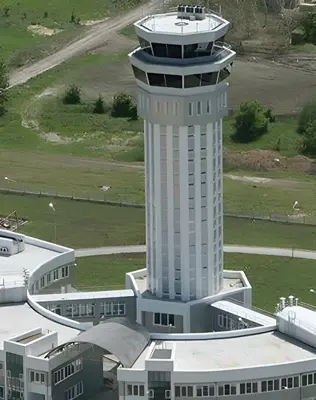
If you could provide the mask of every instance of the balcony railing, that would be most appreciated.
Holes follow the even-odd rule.
[[[196,65],[200,65],[212,63],[223,60],[224,59],[232,54],[231,45],[221,42],[220,45],[214,45],[215,51],[211,54],[208,55],[198,56],[191,58],[174,58],[158,57],[153,55],[150,47],[142,48],[139,47],[134,50],[133,56],[142,62],[157,65],[165,65],[183,67],[187,66]]]

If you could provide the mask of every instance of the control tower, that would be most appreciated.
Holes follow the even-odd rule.
[[[144,119],[146,194],[147,289],[156,297],[174,300],[189,301],[216,294],[222,289],[223,279],[223,177],[222,144],[222,118],[227,115],[227,79],[230,75],[235,53],[223,40],[230,24],[217,13],[198,6],[179,6],[175,12],[148,16],[134,23],[140,46],[129,55],[138,88],[138,113]]]

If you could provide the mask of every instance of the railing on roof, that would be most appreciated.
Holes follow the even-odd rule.
[[[276,317],[274,313],[268,311],[254,306],[248,307],[247,307],[240,301],[236,299],[232,298],[227,298],[226,300],[236,304],[237,305],[241,306],[246,309],[248,309],[255,312],[263,314],[271,318],[276,319]]]

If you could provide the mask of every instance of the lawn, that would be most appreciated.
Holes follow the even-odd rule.
[[[316,303],[316,299],[315,295],[310,293],[309,289],[316,286],[316,266],[315,261],[311,260],[241,254],[226,253],[224,260],[225,269],[230,270],[244,270],[253,288],[253,305],[266,310],[274,312],[277,303],[280,297],[292,295],[299,297],[303,301],[309,303]],[[125,273],[135,270],[145,268],[145,254],[125,254],[123,255],[103,256],[79,258],[77,261],[78,266],[76,270],[75,282],[76,286],[82,290],[107,290],[124,288],[125,284]]]
[[[130,245],[145,244],[145,231],[144,220],[145,214],[143,209],[108,206],[108,205],[57,199],[53,199],[27,196],[1,195],[0,200],[1,215],[5,216],[16,210],[19,217],[28,219],[28,223],[21,228],[21,232],[50,241],[54,240],[54,232],[56,223],[57,242],[75,248],[121,245]],[[240,244],[258,246],[266,246],[294,248],[316,249],[316,226],[284,224],[265,221],[254,221],[229,217],[225,217],[224,224],[225,244]],[[56,210],[55,213],[48,205],[52,200]]]
[[[39,152],[28,152],[3,150],[1,154],[0,163],[1,174],[0,179],[0,188],[9,189],[47,192],[53,194],[58,193],[71,196],[131,202],[144,204],[144,170],[141,164],[115,164],[99,159],[87,159],[55,154],[46,154]],[[267,183],[254,183],[250,181],[244,182],[228,178],[224,178],[224,210],[228,213],[239,213],[251,215],[278,215],[289,216],[293,214],[292,206],[295,200],[300,204],[301,214],[305,215],[305,222],[316,223],[316,205],[315,200],[316,184],[314,178],[301,173],[294,174],[285,171],[265,172],[233,171],[234,175],[255,175],[261,177],[266,177],[271,175],[274,180]],[[99,188],[104,185],[110,187],[109,191],[104,192]],[[3,179],[9,177],[13,182]]]
[[[18,196],[0,195],[0,205],[1,215],[5,216],[14,211],[17,211],[19,217],[28,219],[29,222],[19,230],[24,233],[50,241],[54,241],[55,223],[57,243],[77,248],[132,244],[143,244],[145,235],[144,220],[144,210],[140,209],[121,207],[108,206],[84,202],[79,202],[68,200],[52,200],[48,198],[41,198],[26,196]],[[48,205],[50,201],[54,201],[55,213]]]
[[[101,115],[93,114],[92,109],[93,103],[101,93],[107,103],[111,101],[114,94],[122,89],[118,82],[113,83],[112,73],[123,79],[127,72],[131,73],[131,69],[128,63],[126,52],[115,53],[110,52],[77,57],[31,80],[29,84],[10,90],[9,95],[8,113],[0,121],[0,127],[1,149],[26,151],[89,157],[97,157],[105,159],[127,159],[129,151],[133,151],[138,144],[139,138],[143,131],[143,121],[130,121],[125,118],[112,118],[109,113]],[[68,85],[78,84],[82,90],[82,104],[76,105],[63,105],[61,98]],[[57,137],[57,141],[48,137],[53,133]],[[120,74],[121,65],[125,66]]]
[[[0,39],[1,57],[9,61],[10,65],[15,66],[19,66],[39,58],[57,46],[67,42],[84,29],[78,22],[84,25],[85,21],[100,20],[129,9],[142,2],[141,0],[92,0],[88,2],[85,0],[50,0],[46,2],[38,0],[25,0],[21,1],[11,0],[5,0],[1,2],[0,13]],[[52,30],[58,33],[51,36],[31,32],[27,29],[31,25],[38,25]],[[72,18],[77,23],[71,23]]]

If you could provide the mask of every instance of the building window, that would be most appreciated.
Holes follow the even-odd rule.
[[[175,397],[193,397],[193,386],[175,386]]]
[[[101,315],[110,316],[126,315],[126,303],[123,301],[112,301],[110,302],[104,302],[100,304],[100,313]]]
[[[311,372],[310,374],[306,374],[302,375],[302,386],[307,386],[316,384],[316,373],[312,374]]]
[[[154,313],[154,325],[166,326],[170,326],[174,327],[175,325],[175,318],[174,314],[158,313]]]
[[[4,387],[2,386],[0,386],[0,399],[4,399]]]
[[[189,116],[193,116],[193,103],[191,102],[189,102]]]
[[[40,283],[41,288],[45,287],[45,276],[43,276],[42,278],[41,276]]]
[[[80,396],[83,392],[83,382],[81,381],[75,385],[66,390],[65,395],[66,400],[72,400]]]
[[[211,100],[207,100],[206,105],[206,113],[209,114],[211,113]]]
[[[258,393],[258,383],[256,382],[249,382],[247,383],[241,383],[240,386],[239,390],[239,394],[247,394]]]
[[[57,269],[53,271],[53,280],[55,281],[59,279],[58,269]]]
[[[41,384],[44,384],[45,382],[45,374],[40,372],[32,371],[30,371],[30,381],[33,382]]]
[[[160,102],[158,100],[156,103],[156,111],[158,114],[161,110]]]
[[[59,384],[61,382],[71,376],[82,370],[83,366],[82,358],[80,358],[68,364],[54,373],[54,381],[55,385]]]
[[[49,285],[51,281],[51,273],[49,273],[46,275],[46,279],[47,285]]]
[[[196,396],[199,397],[210,397],[215,396],[215,389],[214,385],[205,385],[201,386],[196,386]]]
[[[62,266],[62,278],[68,277],[69,275],[69,268],[68,266],[64,266],[63,268]]]
[[[145,394],[144,385],[136,385],[128,384],[127,387],[127,395],[130,396],[139,396],[143,397]]]
[[[197,115],[201,115],[202,113],[202,103],[203,102],[199,101],[197,103]]]
[[[237,393],[236,385],[224,384],[226,385],[219,385],[218,388],[218,396],[225,396],[236,395]]]

